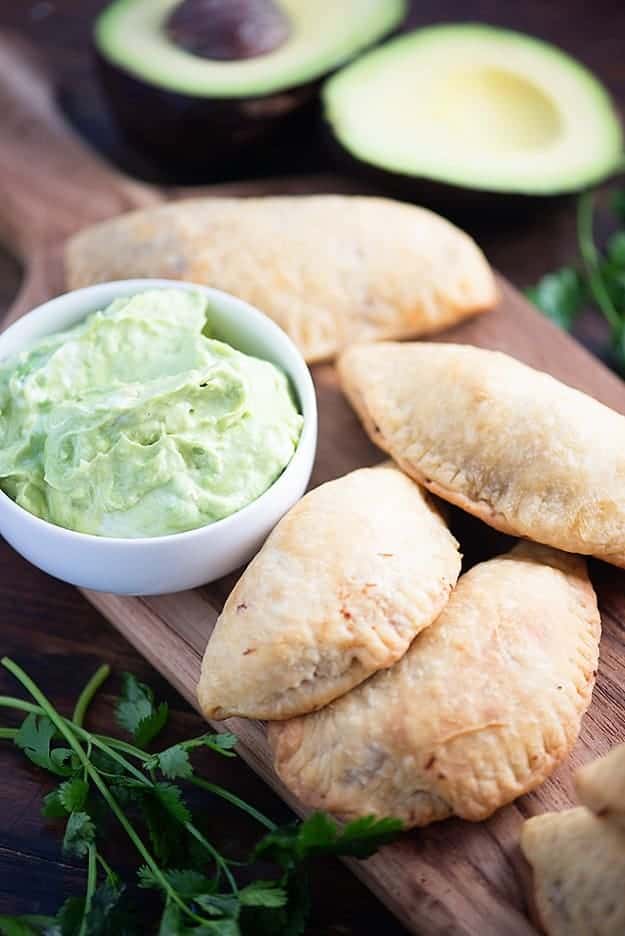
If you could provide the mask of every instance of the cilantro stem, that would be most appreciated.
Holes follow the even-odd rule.
[[[98,771],[89,760],[67,722],[56,710],[44,694],[21,668],[14,661],[7,657],[2,657],[1,663],[24,687],[30,694],[67,742],[82,763],[87,773],[114,815],[149,868],[155,879],[170,899],[180,907],[183,912],[200,924],[209,922],[191,911],[169,882],[122,810]]]
[[[80,694],[75,706],[72,716],[73,724],[82,728],[86,712],[95,695],[110,673],[110,666],[107,664],[102,664],[95,672],[85,686]]]
[[[44,714],[40,707],[21,699],[5,696],[0,696],[0,707],[4,707],[11,708],[35,714]]]
[[[271,832],[278,827],[266,816],[246,802],[227,790],[200,777],[192,776],[185,779],[189,782],[227,801],[249,815]],[[124,741],[111,738],[104,739],[96,734],[95,738],[99,740],[105,740],[106,744],[140,760],[144,762],[153,756]]]
[[[78,936],[85,936],[87,929],[87,921],[96,887],[97,877],[96,854],[96,847],[92,842],[88,849],[88,859],[87,882],[83,913],[80,927],[78,932]]]
[[[233,893],[238,894],[238,887],[225,859],[223,857],[199,831],[192,823],[186,822],[184,825],[185,829],[207,850],[214,860],[218,868],[222,871],[230,886]]]
[[[105,736],[95,735],[57,713],[59,717],[70,730],[74,729],[75,733],[83,740],[91,743],[115,760],[137,779],[147,783],[146,777],[130,763],[112,748],[117,747],[121,749],[125,742],[119,742],[115,739],[110,739]],[[49,717],[48,711],[43,707],[12,697],[0,696],[0,707],[7,707],[17,709],[32,714]],[[0,734],[0,738],[13,738],[17,732],[17,728],[13,734]],[[131,753],[135,752],[145,754],[137,749],[133,749],[131,745],[127,745]],[[13,729],[1,729],[1,731],[13,731]],[[108,742],[115,741],[114,745]],[[6,665],[3,659],[2,664]]]
[[[14,739],[18,732],[18,729],[14,728],[0,728],[0,739]]]
[[[186,778],[187,781],[204,790],[220,797],[245,812],[270,831],[274,831],[278,827],[270,819],[257,810],[252,806],[234,794],[223,788],[199,777],[193,776]]]
[[[114,881],[116,877],[115,873],[100,853],[101,852],[96,851],[96,859],[100,864],[109,881]]]
[[[90,733],[74,723],[77,735],[83,740],[91,740],[93,744],[116,761],[138,780],[149,783],[146,777],[122,756],[117,752],[122,752],[143,762],[150,759],[152,755],[123,740]],[[194,785],[227,801],[249,815],[271,832],[277,827],[270,819],[240,798],[227,790],[200,777],[193,776],[186,779]],[[0,697],[0,707],[5,706],[16,708],[32,713],[41,715],[46,714],[43,708],[11,697]],[[14,738],[16,731],[12,734],[3,734],[3,731],[13,731],[13,729],[0,729],[0,738]],[[72,723],[67,720],[63,719],[70,727]]]
[[[599,254],[594,241],[593,224],[594,201],[591,193],[584,193],[578,201],[577,222],[578,238],[580,251],[588,277],[588,281],[593,297],[610,326],[613,332],[613,337],[617,338],[621,335],[623,324],[620,316],[605,285],[599,266]]]
[[[153,755],[136,747],[128,742],[119,739],[101,735],[94,735],[98,740],[107,744],[108,746],[144,762],[151,759]]]
[[[89,739],[93,745],[105,753],[112,759],[124,767],[125,770],[147,786],[152,785],[145,775],[116,751],[109,743],[109,739],[102,736],[93,735],[81,728],[77,728],[76,734],[84,740]]]

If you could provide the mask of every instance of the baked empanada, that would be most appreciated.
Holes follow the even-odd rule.
[[[377,467],[358,470],[311,491],[284,516],[232,591],[206,648],[198,690],[199,702],[207,718],[224,718],[234,714],[254,718],[280,719],[316,710],[344,693],[380,669],[388,667],[404,654],[413,638],[438,617],[460,572],[458,545],[425,491],[390,464]]]
[[[612,749],[607,755],[583,766],[575,773],[575,785],[579,800],[598,816],[607,818],[621,827],[625,834],[625,744],[620,744]],[[622,888],[625,894],[625,879]]]
[[[293,339],[309,362],[330,357],[351,342],[426,334],[446,327],[469,315],[491,308],[498,299],[494,277],[482,253],[469,236],[429,210],[385,199],[342,196],[189,199],[133,213],[92,227],[68,241],[65,258],[67,285],[72,289],[108,280],[156,276],[186,280],[222,289],[250,302],[275,320]]]
[[[480,820],[544,780],[570,751],[578,735],[581,717],[590,701],[598,652],[600,624],[595,595],[587,576],[584,560],[537,544],[520,543],[508,554],[478,565],[461,577],[439,618],[417,638],[403,658],[319,712],[268,727],[277,772],[291,791],[310,807],[325,809],[345,819],[368,815],[399,817],[407,827],[424,825],[454,814],[468,820]]]
[[[521,848],[533,870],[534,904],[540,924],[547,936],[622,936],[625,932],[625,835],[621,829],[608,821],[597,817],[585,808],[580,807],[558,813],[550,813],[534,817],[524,823],[521,839]]]
[[[417,343],[405,344],[386,343],[351,348],[342,355],[338,365],[343,387],[371,438],[393,457],[404,470],[435,493],[504,532],[525,537],[571,552],[593,555],[619,566],[625,566],[625,418],[592,398],[501,353],[462,345]]]

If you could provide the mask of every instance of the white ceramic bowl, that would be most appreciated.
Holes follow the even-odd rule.
[[[278,520],[303,495],[311,474],[317,439],[317,411],[314,387],[309,370],[295,345],[273,321],[245,302],[220,291],[188,283],[158,279],[141,279],[105,283],[67,293],[34,309],[0,335],[0,360],[27,347],[39,338],[74,325],[91,312],[107,307],[115,298],[155,288],[197,289],[207,296],[216,335],[241,350],[275,363],[289,376],[305,421],[297,450],[287,468],[266,492],[243,509],[217,522],[190,531],[166,536],[132,539],[102,537],[71,531],[31,515],[0,490],[0,533],[25,558],[48,573],[80,587],[123,594],[157,594],[184,590],[212,581],[236,569],[255,553]]]

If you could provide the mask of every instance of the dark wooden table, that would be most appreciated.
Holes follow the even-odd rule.
[[[120,671],[129,670],[153,686],[159,697],[168,699],[172,712],[166,741],[201,732],[201,720],[74,589],[44,576],[0,541],[0,651],[17,659],[66,712],[89,674],[104,660],[116,671],[90,715],[91,723],[99,731],[113,730],[112,703]],[[61,858],[58,831],[40,816],[40,799],[49,787],[46,775],[29,765],[4,741],[0,746],[0,913],[53,912],[68,894],[81,892],[85,873],[80,865]],[[165,180],[163,173],[125,145],[112,126],[94,80],[88,49],[89,23],[102,0],[56,0],[16,3],[5,0],[0,5],[0,28],[11,27],[37,42],[57,74],[63,102],[74,124],[98,147],[127,170],[152,180]],[[625,6],[621,0],[560,0],[530,0],[522,5],[490,0],[423,0],[415,3],[410,23],[420,24],[438,20],[482,20],[523,29],[558,43],[592,67],[609,86],[621,110],[625,109]],[[510,218],[484,228],[480,218],[469,219],[493,263],[518,286],[528,285],[548,270],[575,257],[574,202],[546,203],[524,219]],[[404,931],[339,863],[327,861],[315,874],[313,919],[310,933],[394,935]],[[200,763],[205,774],[252,802],[279,822],[289,819],[288,811],[244,764],[207,757]],[[199,801],[210,817],[214,839],[240,848],[252,843],[255,830],[232,810],[227,810],[203,797]],[[0,251],[0,311],[7,306],[19,286],[19,268],[10,256]],[[598,319],[589,313],[578,325],[578,336],[594,348],[601,342],[603,331]],[[0,693],[15,691],[4,670],[0,674]],[[116,849],[117,866],[131,863],[131,854]],[[320,160],[311,166],[302,154],[301,169],[324,168]],[[144,891],[138,899],[148,901]]]

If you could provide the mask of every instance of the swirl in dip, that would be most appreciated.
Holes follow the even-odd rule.
[[[232,514],[266,491],[289,463],[298,444],[302,423],[286,375],[271,363],[243,353],[210,336],[210,309],[207,298],[197,291],[152,290],[114,301],[106,310],[94,312],[74,328],[42,339],[29,349],[0,362],[0,487],[21,506],[39,517],[75,531],[100,535],[132,538],[171,534],[196,528]]]

